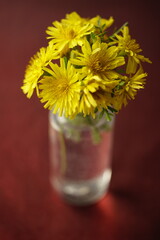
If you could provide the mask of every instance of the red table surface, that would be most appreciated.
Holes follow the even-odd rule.
[[[0,2],[1,47],[0,56],[0,73],[1,77],[0,94],[0,110],[1,114],[0,123],[0,240],[87,240],[95,239],[104,240],[160,240],[160,149],[159,132],[160,102],[159,45],[159,4],[152,1],[97,1],[65,1],[59,0],[45,1],[37,0],[18,1],[6,0]],[[131,34],[140,43],[145,55],[153,61],[153,65],[145,64],[145,69],[149,74],[145,90],[139,92],[135,100],[120,112],[116,120],[114,138],[113,161],[113,174],[109,191],[101,202],[93,206],[81,208],[69,206],[61,201],[50,185],[49,178],[48,133],[48,111],[43,109],[42,105],[35,96],[29,101],[20,91],[25,67],[30,57],[42,46],[47,44],[45,29],[55,20],[59,20],[74,10],[84,17],[93,17],[98,14],[106,18],[113,15],[119,27],[128,20]]]

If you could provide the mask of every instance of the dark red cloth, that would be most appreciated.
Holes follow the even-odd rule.
[[[123,1],[116,0],[108,1],[89,1],[85,0],[77,1],[35,0],[19,1],[6,0],[0,2],[0,30],[1,34],[0,43],[0,74],[1,78],[0,93],[0,201],[0,240],[88,240],[92,239],[105,240],[160,240],[160,140],[159,136],[160,132],[159,120],[160,114],[160,95],[159,91],[160,87],[159,60],[160,49],[159,28],[159,4],[152,1]],[[145,55],[153,61],[153,65],[145,64],[145,69],[149,74],[145,90],[140,91],[134,101],[130,102],[128,106],[121,111],[117,117],[115,130],[113,160],[113,174],[109,192],[101,202],[93,206],[82,208],[77,208],[69,206],[60,200],[52,188],[49,181],[48,127],[48,111],[43,109],[42,105],[36,97],[28,101],[20,89],[22,82],[25,67],[30,57],[42,46],[46,46],[45,31],[52,21],[61,19],[68,13],[75,10],[84,17],[93,17],[98,14],[106,18],[110,16],[114,17],[118,27],[128,20],[131,34],[140,43]]]

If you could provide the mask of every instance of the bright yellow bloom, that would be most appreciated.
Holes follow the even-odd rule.
[[[88,20],[84,18],[80,17],[80,15],[78,13],[74,12],[73,12],[69,14],[66,14],[66,18],[64,20],[63,18],[61,22],[69,25],[79,25],[83,26],[83,25],[88,23]]]
[[[70,14],[66,14],[65,18],[59,21],[55,21],[47,28],[46,33],[48,34],[49,44],[47,48],[41,48],[31,59],[26,69],[22,89],[29,99],[35,90],[42,103],[44,103],[44,107],[53,111],[53,113],[72,119],[77,115],[90,116],[94,118],[97,116],[96,112],[101,113],[106,113],[109,119],[110,112],[119,111],[123,105],[127,104],[129,100],[134,99],[138,91],[144,87],[145,81],[147,74],[142,71],[142,62],[152,63],[149,59],[141,55],[142,50],[136,40],[131,38],[128,27],[126,23],[119,29],[110,36],[108,29],[114,22],[113,16],[107,19],[102,18],[98,15],[92,18],[82,18],[77,12],[71,12]],[[53,62],[58,59],[58,62]]]
[[[59,21],[56,21],[52,23],[53,25],[52,27],[48,27],[48,28],[46,32],[49,36],[48,39],[53,39],[50,41],[54,44],[57,51],[58,52],[59,52],[61,56],[67,52],[70,48],[73,48],[78,45],[81,46],[82,46],[84,41],[84,37],[89,34],[90,34],[93,27],[93,25],[88,23],[82,26],[80,25],[82,24],[76,24],[72,25],[58,22]]]
[[[146,58],[142,55],[138,54],[143,51],[141,50],[139,44],[135,42],[137,41],[135,39],[131,39],[131,37],[129,34],[129,29],[126,25],[122,30],[122,36],[117,34],[115,34],[115,35],[117,39],[118,40],[114,40],[113,43],[118,43],[118,47],[122,52],[124,51],[128,56],[128,62],[127,66],[126,73],[135,73],[137,68],[137,64],[140,64],[140,61],[145,62],[151,63],[151,61],[147,58]]]
[[[38,85],[38,81],[43,74],[44,72],[43,67],[48,65],[49,63],[52,59],[56,59],[56,54],[55,54],[53,45],[49,44],[50,45],[46,48],[42,47],[31,59],[28,66],[27,66],[23,82],[23,86],[21,87],[24,93],[28,95],[27,96],[29,99],[32,95],[35,88],[36,88],[37,92],[37,96],[39,94]]]
[[[72,117],[74,114],[77,107],[79,103],[81,86],[80,85],[79,79],[79,75],[73,66],[68,62],[67,67],[67,69],[65,65],[63,59],[60,60],[61,64],[60,68],[57,64],[50,63],[50,65],[51,69],[47,68],[45,68],[45,72],[46,71],[52,76],[44,76],[42,80],[40,82],[41,84],[39,88],[43,91],[40,92],[41,103],[47,102],[44,106],[46,108],[50,108],[48,109],[53,110],[53,113],[58,113],[61,117],[64,113],[65,117]]]
[[[120,110],[123,104],[126,106],[128,102],[128,100],[135,99],[135,95],[136,95],[138,90],[144,88],[145,81],[146,81],[145,77],[147,76],[147,73],[143,73],[142,70],[142,68],[140,68],[133,76],[129,77],[123,77],[123,79],[125,82],[123,87],[119,89],[115,90],[115,95],[113,99],[113,104],[115,108],[115,109]]]
[[[92,115],[93,118],[95,118],[95,111],[96,107],[100,112],[103,108],[107,109],[107,105],[108,107],[111,103],[111,92],[108,91],[108,89],[103,83],[99,77],[95,76],[89,76],[84,80],[83,81],[83,88],[82,95],[78,109],[79,112],[84,114],[84,116],[88,115]],[[118,84],[116,81],[116,85]]]
[[[90,21],[94,26],[102,29],[105,30],[110,27],[113,23],[114,21],[113,17],[111,17],[108,19],[101,18],[99,15],[91,19],[90,20]]]
[[[124,57],[120,56],[118,56],[118,48],[115,46],[110,47],[105,43],[101,43],[97,41],[91,47],[88,41],[85,41],[85,43],[82,47],[82,53],[76,52],[78,58],[74,59],[70,59],[72,63],[79,66],[83,66],[83,72],[85,72],[87,76],[88,74],[97,75],[101,77],[102,78],[114,79],[117,77],[117,73],[114,70],[118,67],[124,65],[125,61],[124,62]]]

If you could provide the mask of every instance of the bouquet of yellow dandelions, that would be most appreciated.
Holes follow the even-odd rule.
[[[129,32],[129,28],[126,22],[122,27],[115,31],[111,31],[110,28],[114,21],[113,17],[106,19],[97,16],[93,18],[82,18],[75,11],[69,14],[66,14],[66,18],[59,21],[54,21],[51,26],[47,28],[46,32],[48,35],[49,42],[47,47],[42,47],[31,59],[25,73],[22,89],[29,99],[35,90],[42,103],[45,103],[44,107],[52,110],[54,114],[68,118],[73,119],[76,115],[80,114],[84,116],[92,116],[94,119],[98,111],[100,115],[106,114],[108,120],[112,114],[119,111],[122,107],[128,103],[128,100],[134,99],[138,90],[144,88],[147,74],[143,71],[142,62],[152,63],[149,59],[141,55],[142,50],[136,40],[131,38]]]

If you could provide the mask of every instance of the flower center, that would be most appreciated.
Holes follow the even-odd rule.
[[[139,44],[138,45],[134,39],[129,39],[131,40],[127,39],[129,40],[124,40],[124,44],[123,42],[124,47],[128,50],[130,50],[136,53],[140,52],[141,50]]]
[[[72,29],[70,29],[66,34],[67,38],[70,39],[74,39],[76,36],[76,34],[74,30]]]
[[[98,55],[100,54],[93,54],[95,55],[91,55],[90,60],[89,58],[88,66],[90,70],[94,73],[99,73],[105,71],[107,66],[106,62],[103,57],[103,56]]]
[[[60,82],[57,87],[58,93],[61,94],[67,94],[69,89],[69,85],[66,79],[60,79],[59,82]]]

